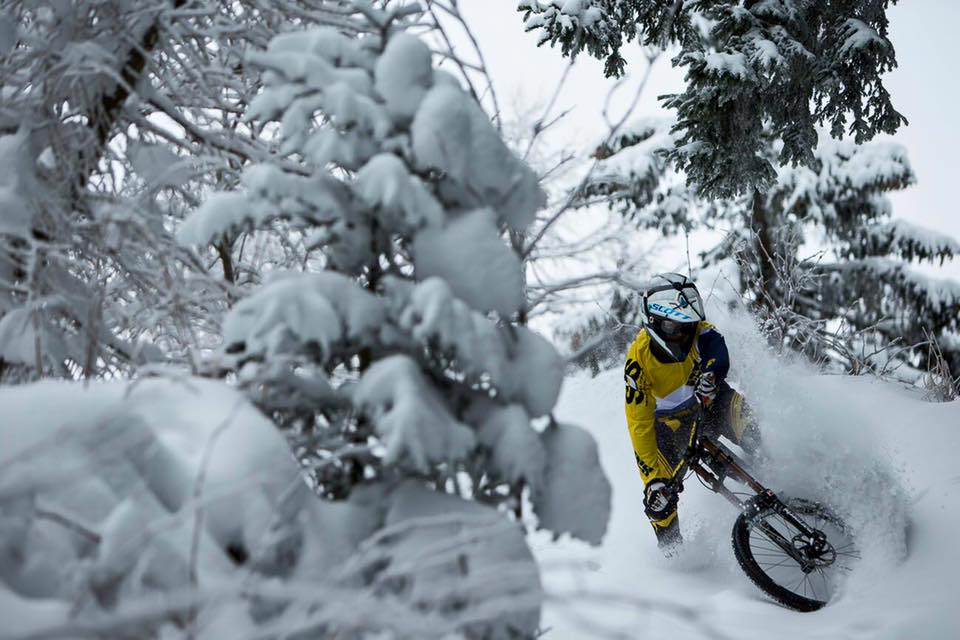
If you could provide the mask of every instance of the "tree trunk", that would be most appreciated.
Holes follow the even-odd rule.
[[[87,121],[94,134],[94,146],[92,150],[83,150],[82,156],[88,161],[77,163],[78,171],[72,186],[75,190],[73,202],[80,205],[80,195],[99,161],[115,129],[122,107],[141,78],[147,65],[148,57],[157,45],[161,31],[159,14],[144,32],[136,45],[130,48],[119,71],[120,81],[114,86],[112,91],[105,91],[87,115]],[[171,8],[179,8],[185,4],[187,0],[173,0]]]
[[[759,278],[755,284],[758,304],[765,306],[771,310],[776,307],[777,293],[777,283],[775,261],[775,248],[772,241],[771,231],[766,209],[764,205],[764,194],[758,189],[753,192],[751,212],[751,229],[755,238],[756,256]]]

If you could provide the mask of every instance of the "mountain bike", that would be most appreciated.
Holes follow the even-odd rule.
[[[706,487],[724,497],[741,511],[732,529],[733,550],[739,565],[754,584],[774,600],[789,608],[806,612],[819,610],[835,595],[840,584],[860,556],[852,531],[830,507],[817,502],[798,498],[782,498],[754,478],[743,461],[714,436],[701,433],[699,426],[702,414],[698,412],[686,450],[674,473],[674,492],[682,491],[683,479],[695,474]],[[747,491],[732,491],[725,483],[729,478],[746,487]]]

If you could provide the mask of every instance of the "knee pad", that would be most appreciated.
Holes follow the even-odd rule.
[[[732,431],[735,436],[735,440],[739,445],[748,437],[758,439],[759,435],[755,417],[751,408],[744,400],[743,396],[735,391],[729,403],[729,419]]]
[[[662,504],[656,505],[649,499],[649,495],[645,490],[644,503],[644,511],[648,518],[653,522],[666,524],[666,521],[676,514],[679,498],[679,493],[675,492],[668,496],[668,499]],[[647,486],[657,483],[665,483],[665,481],[660,479],[654,479]]]

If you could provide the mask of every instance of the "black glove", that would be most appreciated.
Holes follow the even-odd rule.
[[[715,399],[717,395],[717,386],[715,373],[711,371],[706,371],[701,374],[697,384],[696,393],[704,407],[709,407]]]

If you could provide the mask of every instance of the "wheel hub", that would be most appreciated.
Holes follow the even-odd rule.
[[[820,567],[829,566],[836,560],[836,552],[823,533],[817,530],[809,536],[801,532],[792,538],[792,546],[801,562],[803,573],[809,573]]]

